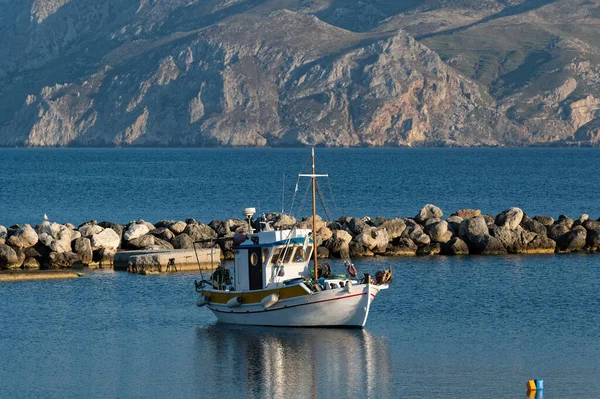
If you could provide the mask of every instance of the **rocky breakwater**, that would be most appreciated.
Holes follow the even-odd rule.
[[[574,220],[561,214],[556,220],[549,216],[530,217],[518,208],[511,208],[495,216],[468,209],[458,210],[445,219],[442,210],[435,205],[427,204],[413,218],[355,217],[343,217],[331,222],[326,222],[317,217],[318,240],[317,255],[322,258],[334,257],[338,258],[375,256],[483,255],[561,253],[583,251],[600,252],[600,220],[592,220],[585,214]],[[124,225],[111,222],[89,221],[78,226],[45,222],[34,227],[28,224],[8,227],[0,226],[0,269],[59,269],[90,266],[112,267],[117,251],[168,251],[192,249],[195,241],[214,238],[231,237],[236,233],[248,231],[247,223],[240,219],[217,220],[204,224],[193,219],[183,221],[163,220],[155,224],[140,220]],[[265,216],[275,229],[294,228],[312,228],[313,218],[305,218],[299,221],[288,215],[272,213]],[[232,241],[220,241],[220,258],[233,259]],[[261,221],[254,220],[253,228],[258,229]]]

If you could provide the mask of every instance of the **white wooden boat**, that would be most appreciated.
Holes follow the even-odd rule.
[[[209,307],[220,322],[235,324],[277,326],[363,327],[367,320],[371,304],[381,290],[387,289],[392,277],[391,271],[381,272],[374,281],[369,274],[359,277],[352,263],[345,262],[348,274],[329,276],[328,266],[319,266],[313,240],[316,235],[316,223],[313,223],[313,230],[302,229],[272,230],[267,223],[263,231],[253,232],[251,220],[255,212],[255,208],[248,208],[244,211],[248,221],[248,233],[237,233],[233,240],[235,254],[233,276],[221,265],[213,272],[211,281],[196,282],[196,291],[200,294],[196,305]],[[314,149],[312,155],[312,174],[302,175],[312,178],[313,194],[313,220],[316,220],[315,178],[327,175],[316,175],[314,171]],[[312,269],[310,264],[311,256],[314,262]]]

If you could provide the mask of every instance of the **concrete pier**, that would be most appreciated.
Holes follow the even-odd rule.
[[[142,274],[147,274],[150,272],[162,272],[210,270],[214,261],[214,268],[220,263],[221,255],[221,251],[218,246],[213,249],[197,248],[197,257],[193,249],[168,250],[153,250],[123,251],[116,254],[114,260],[114,270],[127,271]]]
[[[56,270],[38,270],[34,271],[14,270],[4,271],[0,272],[0,282],[9,282],[28,281],[49,280],[70,279],[74,279],[83,276],[83,274],[70,271]]]

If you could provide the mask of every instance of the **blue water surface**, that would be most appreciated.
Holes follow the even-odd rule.
[[[2,325],[0,332],[0,398],[162,398],[166,397],[189,398],[331,398],[350,397],[389,398],[526,398],[525,384],[528,379],[545,379],[545,398],[600,398],[600,282],[598,257],[593,255],[543,256],[388,258],[358,260],[356,264],[363,273],[392,265],[396,276],[390,289],[379,294],[373,304],[365,330],[240,327],[218,324],[208,309],[194,307],[193,273],[143,277],[120,272],[109,273],[93,272],[78,280],[13,283],[0,285]],[[343,267],[334,261],[334,269]]]
[[[126,223],[137,218],[155,222],[164,219],[184,220],[191,217],[206,223],[212,220],[240,217],[244,208],[255,207],[264,212],[285,210],[301,217],[310,213],[310,203],[306,195],[307,181],[302,180],[291,208],[297,176],[300,170],[308,171],[309,149],[12,149],[3,148],[0,153],[3,171],[0,175],[0,225],[40,223],[45,212],[54,221],[78,224],[91,219]],[[595,181],[600,163],[600,150],[596,149],[317,149],[317,171],[331,176],[319,182],[332,218],[343,216],[361,216],[413,217],[424,204],[432,203],[441,207],[447,215],[459,209],[472,208],[495,214],[514,206],[521,207],[527,214],[558,216],[563,213],[575,218],[585,212],[596,218],[600,217],[600,186]],[[319,214],[326,216],[321,208]]]
[[[365,330],[322,329],[246,328],[219,325],[209,310],[195,308],[194,273],[143,277],[124,273],[91,272],[77,280],[0,284],[0,398],[201,398],[330,398],[353,397],[384,398],[524,398],[527,379],[545,379],[545,398],[600,398],[600,257],[596,255],[550,255],[544,256],[386,258],[356,259],[358,269],[365,272],[392,265],[396,273],[392,287],[376,298]],[[265,211],[290,210],[298,171],[307,165],[309,151],[303,149],[0,149],[0,225],[39,223],[46,212],[52,221],[79,223],[91,219],[125,222],[142,218],[149,221],[194,218],[204,221],[240,216],[243,208],[253,206]],[[319,182],[333,216],[414,216],[424,204],[435,203],[448,215],[460,208],[476,208],[492,215],[515,205],[532,214],[600,217],[600,186],[594,181],[600,161],[600,151],[591,149],[317,149],[317,172],[331,174]],[[293,210],[297,216],[309,214],[305,180],[296,192]]]

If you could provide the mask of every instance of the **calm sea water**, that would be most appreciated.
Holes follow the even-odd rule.
[[[78,280],[2,284],[0,288],[0,369],[2,398],[162,398],[166,397],[189,398],[318,398],[364,397],[377,398],[525,398],[525,381],[537,378],[545,379],[545,398],[600,398],[600,284],[598,256],[587,255],[556,256],[431,258],[362,260],[356,263],[364,273],[392,263],[396,271],[392,288],[379,294],[374,303],[365,330],[262,328],[220,325],[208,309],[194,307],[193,274],[142,277],[125,273],[92,273]]]
[[[78,224],[90,219],[107,220],[122,223],[141,218],[153,222],[165,219],[195,218],[206,223],[214,219],[240,217],[244,207],[255,207],[262,211],[281,211],[283,202],[285,210],[289,211],[299,170],[305,166],[310,154],[307,149],[0,149],[1,171],[0,176],[0,225],[42,222],[44,212],[54,221]],[[594,149],[317,149],[317,172],[330,173],[330,179],[319,181],[333,219],[342,216],[413,216],[427,203],[437,204],[448,215],[458,209],[473,208],[494,214],[513,206],[521,207],[527,214],[568,215],[575,218],[585,212],[596,218],[600,216],[600,186],[596,181],[600,159],[600,150]],[[304,179],[300,185],[292,211],[297,217],[309,214],[310,203],[305,198],[307,183]]]
[[[391,264],[395,271],[394,284],[375,299],[366,330],[246,328],[219,325],[209,310],[195,308],[194,274],[150,276],[95,272],[77,280],[2,284],[0,288],[0,398],[162,398],[167,397],[338,398],[342,397],[409,398],[525,398],[525,381],[536,378],[545,379],[545,398],[600,398],[600,257],[596,255],[529,256],[392,259],[357,259],[356,264],[363,273]],[[152,221],[193,217],[205,222],[239,215],[242,208],[254,205],[264,211],[281,211],[283,185],[288,208],[298,172],[308,158],[307,150],[99,149],[34,150],[0,149],[0,225],[40,221],[45,211],[54,221],[80,223],[91,218],[121,222],[142,218]],[[600,161],[600,151],[560,149],[420,149],[342,150],[318,149],[318,171],[330,174],[336,207],[329,201],[333,215],[412,216],[426,203],[438,204],[448,214],[459,208],[474,207],[493,214],[512,206],[520,206],[529,214],[600,216],[600,188],[594,181]],[[303,186],[296,195],[294,211],[299,215],[308,213],[308,204],[302,207]],[[321,182],[322,191],[329,197],[329,184]]]

